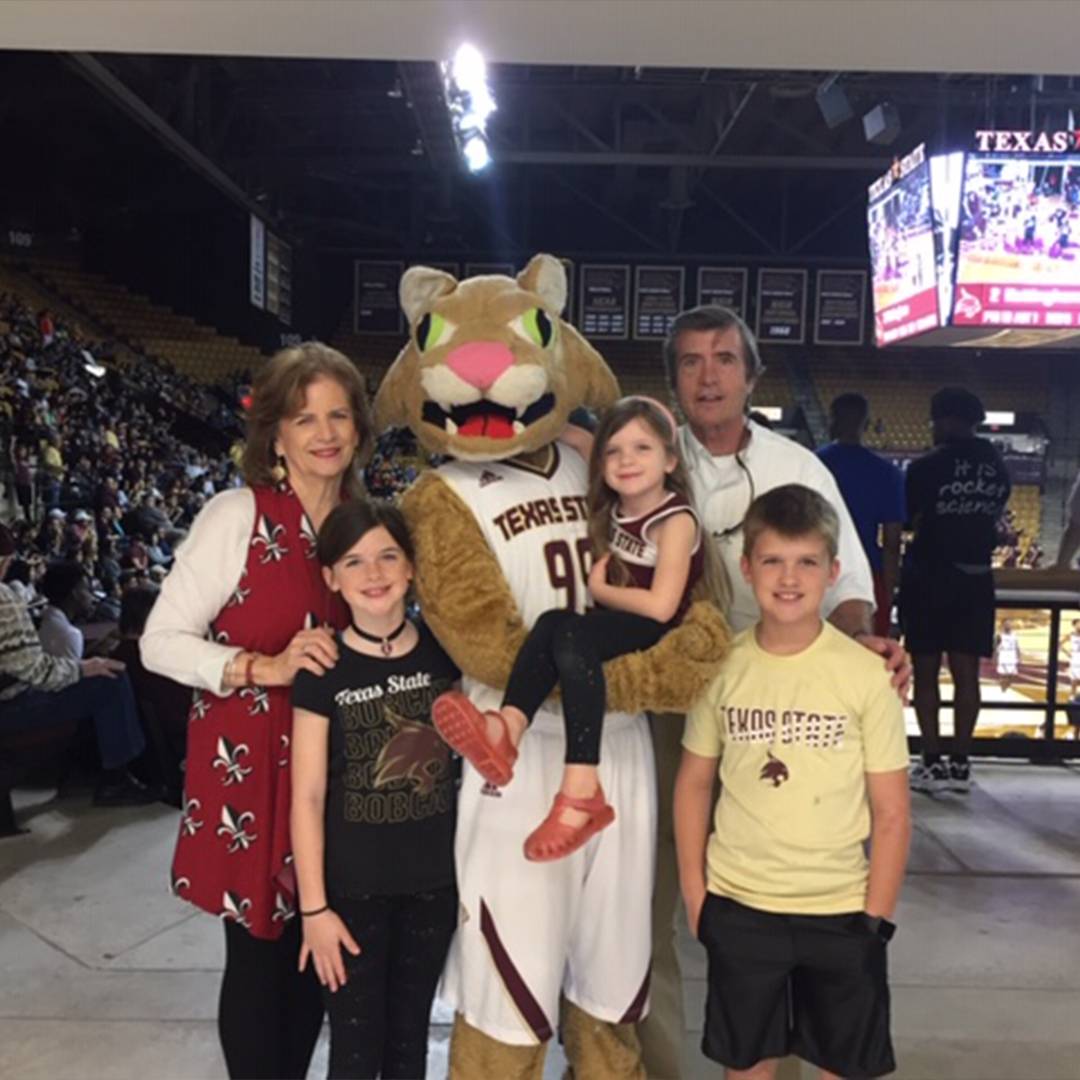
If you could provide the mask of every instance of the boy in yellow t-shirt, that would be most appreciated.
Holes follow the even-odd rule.
[[[821,1077],[877,1077],[893,1070],[885,947],[906,864],[910,831],[907,773],[909,757],[900,702],[878,657],[821,619],[822,597],[837,575],[837,514],[822,495],[794,483],[757,497],[745,517],[742,571],[761,609],[761,621],[738,636],[723,671],[688,716],[674,807],[680,881],[690,924],[707,950],[709,973],[703,1053],[726,1066],[728,1080],[770,1080],[780,1058],[792,1053],[818,1066]],[[711,836],[709,822],[718,763],[722,787]]]

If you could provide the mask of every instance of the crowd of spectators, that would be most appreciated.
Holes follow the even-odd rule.
[[[7,579],[33,605],[41,577],[48,563],[66,559],[82,566],[96,602],[93,618],[117,620],[124,589],[153,583],[167,572],[175,545],[207,498],[237,481],[234,461],[212,448],[195,447],[172,433],[179,416],[211,423],[219,433],[226,425],[225,402],[159,361],[149,360],[121,369],[112,363],[109,344],[87,341],[46,312],[33,312],[17,295],[0,293],[0,432],[5,450],[4,495],[15,507],[16,554]]]
[[[21,725],[79,718],[95,727],[100,756],[94,796],[97,805],[128,805],[161,797],[178,806],[189,690],[147,673],[138,661],[137,638],[178,544],[207,498],[238,481],[234,457],[222,452],[222,435],[238,429],[236,386],[209,391],[153,357],[121,367],[109,342],[90,341],[46,311],[34,311],[16,295],[0,292],[0,510],[10,523],[3,530],[1,605],[8,649],[0,682],[9,697],[0,704],[0,731],[20,730]]]
[[[1034,569],[1039,568],[1043,565],[1044,551],[1038,539],[1030,536],[1019,524],[1014,511],[1007,507],[998,526],[998,544],[994,551],[993,562],[995,567]]]

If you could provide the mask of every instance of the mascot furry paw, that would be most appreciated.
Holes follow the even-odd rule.
[[[425,449],[454,459],[422,475],[401,501],[417,547],[418,591],[425,619],[463,672],[488,687],[503,688],[528,628],[546,608],[584,606],[589,559],[586,525],[587,468],[579,454],[557,442],[576,406],[602,410],[619,396],[616,380],[600,356],[561,315],[566,301],[566,272],[557,258],[540,254],[517,277],[483,276],[460,282],[444,271],[414,266],[402,278],[400,293],[411,336],[382,382],[375,400],[376,425],[409,427]],[[716,674],[731,639],[725,622],[713,605],[698,601],[681,624],[648,651],[623,656],[605,665],[610,710],[684,712]]]

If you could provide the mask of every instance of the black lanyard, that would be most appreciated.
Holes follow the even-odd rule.
[[[717,541],[725,541],[742,530],[746,515],[756,496],[753,474],[743,459],[741,451],[736,451],[734,456],[736,463],[746,476],[749,488],[749,499],[743,515],[737,523],[723,530],[713,532],[713,538]]]

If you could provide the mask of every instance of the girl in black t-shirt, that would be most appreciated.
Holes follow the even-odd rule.
[[[427,628],[406,618],[406,602],[414,567],[413,546],[401,513],[389,505],[355,500],[335,508],[320,529],[315,550],[330,588],[341,593],[351,612],[351,626],[340,634],[338,663],[320,676],[300,670],[293,686],[292,806],[291,829],[303,927],[301,971],[311,959],[323,988],[331,1023],[330,1077],[421,1077],[425,1073],[428,1023],[433,997],[458,917],[453,858],[456,782],[448,749],[430,723],[431,702],[461,676]]]

